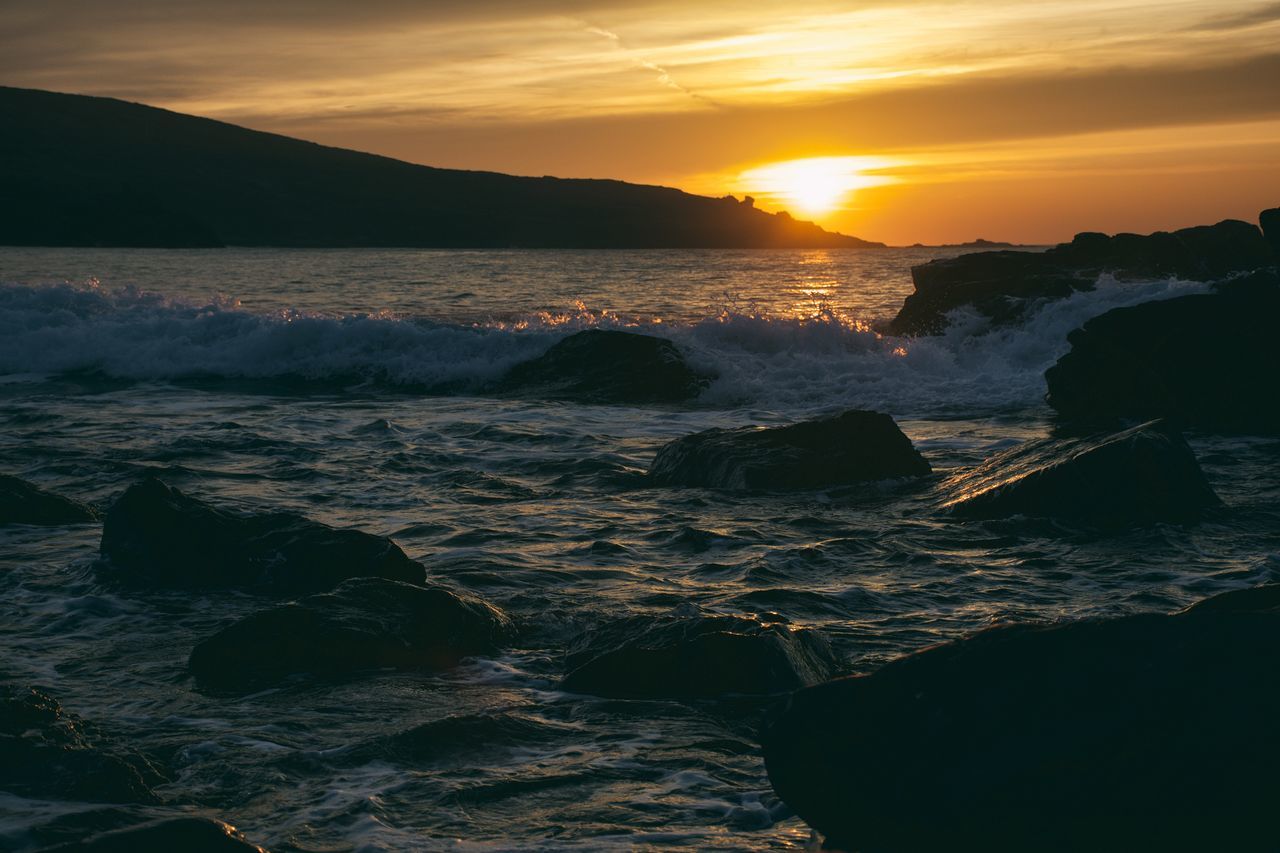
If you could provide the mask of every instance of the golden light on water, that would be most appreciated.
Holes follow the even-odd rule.
[[[770,206],[809,216],[821,216],[839,209],[851,201],[852,194],[861,189],[895,182],[884,170],[894,164],[885,158],[858,156],[829,156],[782,161],[750,169],[740,175],[739,184],[745,192],[758,196]]]

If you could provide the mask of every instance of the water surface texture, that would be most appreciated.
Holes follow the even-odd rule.
[[[1099,532],[1028,519],[962,523],[938,514],[920,484],[892,484],[789,495],[646,489],[642,475],[661,443],[707,427],[782,423],[855,406],[891,413],[940,475],[1053,428],[1041,374],[1066,348],[1067,331],[1111,307],[1199,291],[1204,286],[1175,280],[1120,286],[1110,282],[1031,312],[1024,325],[988,331],[964,315],[940,338],[901,340],[874,332],[911,290],[909,266],[955,250],[622,252],[198,251],[0,249],[0,470],[104,507],[148,471],[194,496],[241,507],[282,509],[392,537],[440,583],[484,596],[518,620],[521,635],[509,652],[441,674],[379,673],[337,682],[303,678],[245,697],[202,694],[184,670],[191,646],[222,626],[267,604],[253,595],[128,592],[102,585],[93,569],[101,526],[0,527],[0,675],[13,683],[41,685],[71,710],[164,764],[173,780],[158,790],[176,805],[225,819],[273,851],[647,848],[772,850],[809,845],[810,832],[770,791],[756,741],[769,702],[614,701],[562,693],[564,646],[588,626],[620,616],[697,611],[770,614],[827,632],[850,673],[998,621],[1172,609],[1211,593],[1280,575],[1280,443],[1269,438],[1188,436],[1227,509],[1200,524]],[[717,377],[694,405],[644,408],[485,398],[477,389],[571,332],[596,325],[670,336],[698,369]],[[31,849],[89,806],[0,796],[0,846]]]

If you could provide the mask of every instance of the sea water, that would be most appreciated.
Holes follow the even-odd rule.
[[[443,673],[383,672],[337,682],[302,678],[244,697],[200,693],[184,669],[193,644],[268,603],[247,593],[130,593],[102,584],[93,569],[101,526],[0,527],[0,678],[45,689],[70,710],[161,763],[173,780],[157,790],[176,807],[225,819],[271,850],[564,849],[781,849],[809,845],[809,831],[771,792],[757,746],[767,702],[612,701],[560,692],[565,646],[593,624],[623,616],[678,612],[769,613],[828,634],[850,673],[998,622],[1172,609],[1217,591],[1280,575],[1280,442],[1262,437],[1187,436],[1229,511],[1202,523],[1097,532],[1029,518],[965,523],[940,515],[919,490],[871,487],[791,494],[742,494],[646,488],[642,474],[663,442],[709,427],[780,424],[853,407],[891,413],[940,475],[1052,429],[1042,372],[1067,350],[1069,331],[1110,308],[1201,291],[1204,285],[1174,280],[1119,284],[1104,277],[1093,290],[1029,309],[1022,324],[997,328],[960,311],[942,336],[905,340],[877,332],[911,291],[910,266],[957,250],[559,252],[555,251],[0,249],[0,471],[102,506],[149,472],[200,499],[250,509],[282,509],[392,537],[438,581],[503,606],[521,624],[520,639],[506,653]],[[696,402],[682,406],[604,406],[483,396],[485,384],[572,332],[597,326],[668,336],[699,371],[716,377]],[[34,848],[106,807],[0,796],[0,847]]]

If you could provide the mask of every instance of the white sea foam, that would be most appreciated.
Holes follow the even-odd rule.
[[[1044,394],[1043,372],[1070,348],[1066,336],[1089,319],[1114,308],[1205,291],[1205,284],[1173,280],[1123,285],[1105,276],[1096,289],[1033,308],[1021,324],[991,328],[985,319],[963,309],[954,313],[946,333],[937,337],[901,338],[881,335],[836,316],[799,321],[737,316],[704,321],[676,338],[687,345],[696,362],[717,371],[721,377],[703,396],[704,403],[752,405],[799,411],[851,407],[871,408],[902,416],[992,412],[1038,405]]]
[[[958,311],[946,335],[914,339],[880,336],[864,323],[828,311],[801,318],[726,311],[692,324],[627,324],[608,313],[538,314],[516,322],[462,325],[382,314],[335,317],[297,312],[255,314],[226,299],[197,304],[138,290],[109,290],[95,286],[8,286],[0,288],[0,378],[91,371],[122,379],[157,380],[202,377],[237,379],[299,378],[348,384],[364,381],[465,392],[499,376],[511,365],[536,355],[566,333],[590,326],[622,327],[673,338],[697,368],[718,377],[701,397],[700,405],[754,407],[797,413],[850,406],[880,409],[900,416],[987,412],[1038,405],[1043,393],[1043,371],[1068,349],[1067,334],[1088,319],[1116,307],[1203,291],[1206,285],[1172,280],[1123,285],[1105,277],[1095,289],[1031,309],[1022,324],[991,329],[978,316]]]

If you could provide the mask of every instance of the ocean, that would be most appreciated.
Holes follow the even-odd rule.
[[[826,633],[849,674],[997,622],[1174,609],[1218,591],[1280,578],[1280,440],[1187,434],[1226,511],[1197,524],[1097,530],[1026,518],[965,522],[940,514],[920,489],[894,484],[786,494],[648,488],[643,475],[662,443],[710,427],[781,424],[854,407],[890,413],[940,476],[1054,429],[1042,372],[1068,349],[1067,332],[1110,308],[1202,291],[1205,285],[1174,280],[1121,285],[1104,277],[1094,290],[1032,309],[1020,325],[988,329],[977,315],[957,314],[944,336],[905,340],[876,332],[912,289],[909,267],[959,250],[677,251],[166,250],[0,249],[0,471],[103,507],[148,472],[198,498],[238,508],[285,510],[391,537],[440,584],[487,598],[518,620],[519,637],[506,652],[440,673],[378,672],[343,680],[303,678],[241,697],[201,692],[185,670],[193,644],[268,603],[250,594],[118,590],[96,573],[100,524],[0,528],[0,675],[7,684],[39,685],[73,712],[159,762],[171,779],[156,790],[174,808],[221,818],[270,850],[800,849],[812,845],[810,831],[770,790],[757,743],[768,701],[609,700],[560,691],[566,647],[589,627],[621,617],[700,612],[765,614]],[[598,326],[670,337],[698,370],[716,377],[693,405],[644,407],[483,397],[482,386],[570,333]],[[0,795],[0,847],[29,850],[72,833],[107,806]]]

